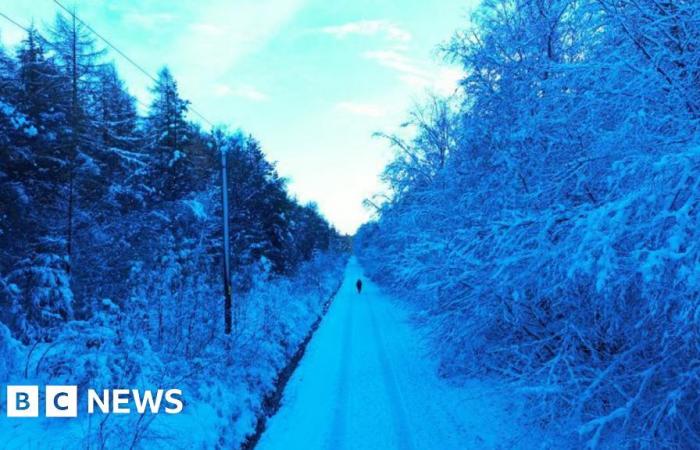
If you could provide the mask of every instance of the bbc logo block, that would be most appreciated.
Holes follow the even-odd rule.
[[[7,394],[7,409],[6,409],[8,417],[38,417],[39,413],[39,391],[38,386],[7,386],[6,392]]]
[[[45,391],[44,411],[46,417],[77,417],[77,413],[78,395],[77,386],[63,385],[60,386],[54,385],[52,386],[46,386]],[[14,386],[7,386],[6,409],[8,417],[38,417],[40,400],[39,395],[39,387],[27,385],[16,385]]]
[[[46,393],[45,411],[47,417],[77,417],[77,405],[78,401],[77,394],[77,386],[46,386],[45,394]]]

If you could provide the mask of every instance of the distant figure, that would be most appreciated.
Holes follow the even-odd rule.
[[[362,287],[363,284],[361,279],[358,279],[356,282],[356,286],[358,294],[361,293]]]

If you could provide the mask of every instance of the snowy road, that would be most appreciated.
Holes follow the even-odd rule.
[[[423,341],[407,319],[407,314],[399,304],[380,292],[377,286],[363,276],[361,268],[353,257],[347,267],[343,285],[307,349],[305,355],[285,390],[281,408],[270,420],[257,448],[264,449],[427,449],[508,448],[513,444],[514,427],[508,423],[502,394],[498,395],[478,384],[456,387],[437,377],[435,361],[426,356]],[[364,280],[363,292],[357,295],[354,284],[358,277]]]

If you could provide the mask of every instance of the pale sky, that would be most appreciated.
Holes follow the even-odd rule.
[[[429,91],[445,94],[454,91],[461,72],[458,67],[443,63],[435,47],[468,23],[468,15],[479,0],[447,0],[439,2],[411,0],[90,0],[62,1],[66,6],[76,6],[76,14],[154,75],[161,66],[168,65],[177,79],[182,95],[210,120],[255,135],[271,160],[276,161],[279,172],[290,180],[290,191],[302,201],[316,201],[322,213],[341,231],[351,233],[371,216],[361,201],[383,190],[378,177],[392,153],[386,142],[372,137],[374,131],[392,132],[406,119],[409,108]],[[33,18],[40,28],[51,20],[59,8],[52,0],[4,0],[0,11],[27,26]],[[108,57],[114,60],[131,93],[148,104],[150,80],[111,50]],[[0,17],[0,35],[6,47],[21,41],[24,33]]]

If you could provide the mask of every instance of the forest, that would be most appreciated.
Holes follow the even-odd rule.
[[[428,332],[444,376],[455,380],[471,377],[499,379],[529,398],[530,425],[550,434],[552,448],[613,448],[700,448],[700,307],[699,213],[700,185],[700,3],[689,0],[638,1],[600,0],[483,0],[468,25],[441,46],[442,56],[462,66],[466,74],[453,96],[429,98],[412,112],[404,126],[416,135],[383,134],[393,145],[397,154],[382,174],[391,194],[355,238],[356,252],[371,277],[417,308],[416,319]]]
[[[107,416],[61,424],[61,433],[41,421],[14,423],[0,420],[0,433],[12,447],[35,447],[50,438],[56,447],[132,448],[166,444],[174,426],[181,429],[180,447],[239,447],[253,431],[280,371],[288,363],[340,281],[348,250],[347,239],[336,232],[313,204],[301,204],[288,192],[286,184],[253,136],[218,125],[207,131],[187,117],[191,106],[179,93],[174,75],[165,67],[153,79],[151,104],[142,105],[127,91],[106,51],[89,28],[73,15],[57,14],[54,24],[42,31],[32,26],[18,48],[0,48],[0,328],[0,380],[5,384],[66,384],[94,388],[132,387],[145,389],[178,386],[186,392],[187,413],[181,417]],[[222,194],[229,198],[229,210],[232,307],[224,305]],[[222,193],[222,157],[226,161],[228,190]]]

